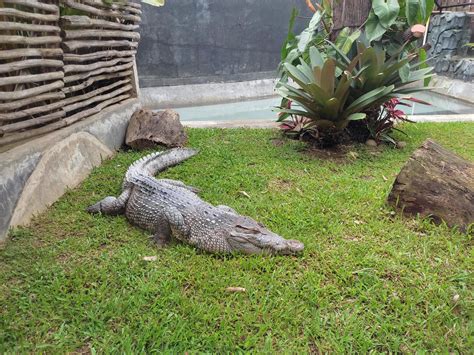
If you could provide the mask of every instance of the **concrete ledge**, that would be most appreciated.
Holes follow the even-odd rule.
[[[100,113],[69,127],[51,133],[24,143],[0,154],[0,243],[6,240],[8,230],[11,225],[21,225],[28,222],[33,215],[40,212],[62,195],[67,187],[73,187],[85,178],[92,167],[100,164],[101,159],[112,155],[114,151],[120,148],[123,143],[128,122],[132,114],[140,105],[138,99],[129,99],[120,104],[105,109]]]
[[[194,85],[174,86],[147,88],[142,88],[140,98],[141,103],[144,108],[155,109],[161,109],[191,106],[200,106],[227,102],[231,102],[269,97],[274,95],[273,91],[275,83],[275,79],[265,79],[242,82],[200,84]]]
[[[113,156],[113,152],[96,138],[90,134],[85,132],[75,133],[54,145],[44,153],[33,172],[27,181],[14,211],[10,224],[12,227],[28,224],[33,216],[46,209],[51,205],[66,192],[67,188],[74,188],[84,179],[88,176],[93,167],[100,165],[103,159]]]
[[[432,84],[435,88],[435,92],[444,95],[448,96],[457,100],[463,100],[470,104],[474,104],[474,83],[450,78],[437,75],[432,81]]]
[[[274,121],[269,120],[253,121],[237,120],[235,121],[183,121],[182,124],[187,127],[194,128],[278,128],[278,123]]]

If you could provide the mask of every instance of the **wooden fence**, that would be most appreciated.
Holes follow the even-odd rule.
[[[467,12],[474,12],[474,1],[472,0],[438,0],[438,4],[442,7],[443,7],[443,12],[445,11],[449,11],[456,12],[454,11]],[[459,6],[462,5],[464,6]]]
[[[133,71],[134,59],[139,39],[138,27],[141,13],[140,4],[129,1],[120,2],[109,5],[101,0],[0,0],[0,147],[19,141],[50,132],[72,124],[99,112],[106,107],[113,105],[136,95],[133,83]]]

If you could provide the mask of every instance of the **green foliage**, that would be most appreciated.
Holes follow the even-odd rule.
[[[118,195],[127,166],[147,153],[129,150],[104,161],[78,188],[72,189],[45,212],[35,217],[30,226],[15,231],[0,253],[0,353],[13,354],[117,353],[122,354],[246,353],[285,354],[328,353],[472,353],[473,266],[472,237],[423,220],[392,216],[385,200],[394,177],[415,149],[427,138],[432,138],[469,160],[474,160],[474,122],[454,123],[422,123],[404,128],[411,138],[405,149],[352,147],[352,154],[342,151],[333,159],[324,159],[302,152],[303,145],[297,141],[286,140],[283,145],[275,131],[258,129],[189,129],[189,145],[201,149],[198,156],[165,172],[161,177],[176,179],[200,188],[202,197],[213,204],[225,204],[264,223],[278,234],[303,241],[306,248],[302,257],[239,256],[215,256],[200,252],[191,246],[177,243],[165,249],[156,249],[146,232],[129,224],[124,217],[91,216],[84,209],[105,195]],[[225,292],[228,286],[245,287],[246,293]],[[158,256],[155,262],[143,262],[143,256]],[[247,191],[249,199],[238,192]],[[459,294],[457,303],[451,300]]]
[[[315,47],[310,47],[308,63],[301,55],[299,64],[283,63],[283,69],[286,75],[292,79],[292,83],[279,82],[276,87],[276,92],[286,100],[276,111],[287,115],[280,115],[279,121],[284,121],[290,114],[309,118],[314,126],[321,132],[339,132],[347,127],[350,121],[366,119],[365,111],[372,109],[379,106],[397,95],[417,91],[421,88],[409,84],[431,77],[432,68],[418,69],[416,65],[412,67],[408,66],[408,73],[405,81],[399,74],[399,69],[407,65],[414,59],[413,55],[397,61],[398,56],[387,59],[386,52],[380,48],[372,47],[366,47],[362,42],[357,42],[357,51],[353,57],[349,57],[334,43],[326,41],[336,54],[334,55],[321,52]],[[298,107],[293,106],[289,107],[288,102],[296,103]]]

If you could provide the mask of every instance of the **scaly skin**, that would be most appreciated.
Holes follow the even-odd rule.
[[[124,214],[131,223],[153,233],[157,243],[161,245],[167,244],[172,237],[203,250],[213,253],[229,253],[240,252],[248,254],[257,254],[264,253],[285,255],[302,253],[304,247],[301,242],[294,240],[287,240],[268,230],[261,224],[248,217],[240,215],[228,206],[214,206],[204,201],[196,194],[196,190],[179,181],[164,179],[155,179],[153,175],[185,160],[197,154],[196,150],[181,148],[177,148],[161,153],[153,153],[139,160],[130,166],[124,181],[122,194],[118,198],[108,197],[86,209],[91,213],[100,213],[113,215]]]

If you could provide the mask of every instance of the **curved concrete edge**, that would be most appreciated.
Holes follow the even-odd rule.
[[[275,79],[262,79],[250,81],[225,83],[216,83],[189,85],[159,87],[141,88],[140,101],[144,108],[153,109],[161,109],[191,106],[198,106],[237,101],[248,100],[273,96],[274,94]]]
[[[17,204],[10,222],[11,227],[28,224],[33,216],[43,211],[51,205],[60,197],[65,193],[68,188],[74,188],[87,177],[93,168],[100,165],[103,159],[113,156],[113,152],[96,138],[91,134],[84,132],[74,134],[54,145],[44,153],[33,172],[26,183],[20,198]]]
[[[110,154],[119,149],[123,144],[128,123],[132,115],[141,105],[136,97],[105,109],[101,112],[69,127],[51,133],[24,143],[0,154],[0,245],[7,240],[8,231],[14,214],[16,215],[15,220],[16,225],[21,224],[23,217],[31,213],[24,208],[24,212],[16,211],[23,190],[28,189],[30,178],[38,163],[48,151],[58,144],[76,134],[80,137],[84,137],[83,133],[95,143],[95,147],[100,147],[101,151]],[[85,170],[91,165],[79,155]],[[74,183],[64,182],[65,186],[72,187]],[[97,163],[96,156],[92,162]]]
[[[277,128],[279,123],[271,120],[256,120],[252,121],[240,120],[236,120],[232,121],[183,121],[182,123],[185,127],[196,128],[266,128],[264,129],[273,128]]]

